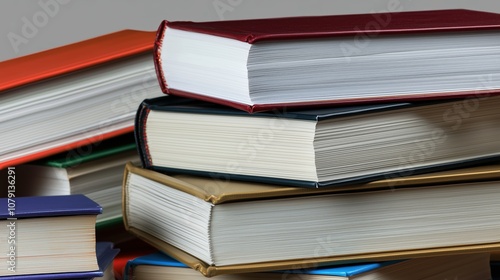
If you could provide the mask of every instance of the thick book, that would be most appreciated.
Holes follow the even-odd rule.
[[[15,185],[9,185],[9,198],[0,198],[0,203],[5,206],[0,211],[0,233],[6,246],[6,252],[0,256],[0,261],[6,265],[5,269],[0,271],[0,276],[11,277],[24,277],[25,275],[75,272],[86,273],[99,271],[96,255],[95,226],[96,216],[102,212],[102,207],[92,200],[83,195],[50,196],[32,197],[15,197]],[[9,174],[10,178],[15,175]]]
[[[6,276],[0,277],[0,279],[5,280],[52,280],[60,279],[62,280],[66,279],[83,280],[114,280],[112,269],[110,270],[113,266],[113,261],[119,251],[119,249],[113,247],[113,243],[109,242],[96,242],[96,254],[99,270],[95,271],[87,272],[69,272],[46,274],[36,274],[17,276]]]
[[[33,54],[0,62],[0,70],[2,77],[0,84],[0,127],[4,139],[0,148],[0,169],[35,160],[74,148],[92,149],[103,140],[132,131],[136,104],[145,98],[162,95],[157,81],[152,58],[155,32],[146,31],[124,30]]]
[[[219,276],[215,279],[228,280],[258,280],[262,279],[269,280],[299,279],[308,280],[359,280],[380,279],[431,280],[454,279],[482,280],[491,280],[489,253],[478,253],[476,254],[463,254],[402,260],[397,261],[377,262],[320,267],[307,269],[300,269],[255,273],[242,273]],[[171,257],[161,252],[142,256],[129,261],[126,266],[124,280],[181,280],[185,279],[194,280],[206,279],[203,275]]]
[[[464,253],[493,251],[500,247],[500,225],[498,200],[500,196],[499,188],[500,170],[498,166],[488,166],[378,181],[363,185],[317,189],[295,188],[220,179],[180,175],[172,176],[127,164],[124,178],[123,201],[123,213],[126,230],[206,276],[287,269],[337,263],[390,260]]]
[[[401,103],[378,104],[301,110],[285,110],[250,114],[236,109],[211,103],[172,96],[164,96],[144,101],[138,108],[135,134],[143,167],[163,172],[180,172],[216,178],[227,178],[233,180],[249,180],[284,185],[317,188],[372,181],[387,178],[460,167],[477,163],[498,160],[500,153],[500,130],[498,126],[500,119],[500,96],[465,100],[421,104]],[[475,109],[465,106],[470,103]]]
[[[500,81],[497,77],[500,70],[500,44],[497,37],[500,26],[500,14],[468,10],[447,10],[402,12],[393,10],[385,13],[276,18],[205,22],[163,21],[158,29],[155,47],[155,62],[159,83],[165,93],[210,101],[252,112],[287,107],[342,105],[357,103],[419,100],[424,99],[450,98],[496,94],[500,93]]]
[[[98,203],[103,209],[103,213],[97,217],[97,229],[114,225],[122,222],[121,215],[121,191],[124,165],[129,161],[140,162],[132,132],[123,135],[102,141],[99,145],[92,149],[88,150],[73,149],[41,160],[16,166],[16,195],[21,196],[43,196],[77,194],[83,194]],[[5,193],[8,188],[2,187],[0,192]],[[0,175],[6,173],[6,170],[1,170]],[[4,185],[4,181],[0,186]]]

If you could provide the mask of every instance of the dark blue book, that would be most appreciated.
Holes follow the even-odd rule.
[[[112,264],[114,259],[119,252],[119,249],[113,247],[113,243],[109,242],[96,242],[96,255],[98,263],[99,269],[95,271],[81,272],[69,272],[46,274],[37,274],[17,276],[10,276],[0,277],[0,279],[4,280],[10,279],[15,280],[19,280],[23,279],[30,280],[68,279],[77,280],[88,280],[93,279],[97,277],[103,277],[108,269],[112,268]]]
[[[15,192],[9,192],[10,198],[0,198],[0,205],[5,205],[0,210],[0,216],[1,220],[0,233],[5,239],[5,252],[0,255],[0,259],[5,265],[5,269],[0,270],[0,279],[50,279],[41,277],[48,274],[57,274],[59,278],[49,278],[53,279],[63,279],[62,275],[69,272],[75,278],[89,278],[101,275],[97,255],[105,254],[108,249],[99,246],[96,250],[95,233],[96,216],[102,212],[102,207],[84,195],[15,197]]]
[[[339,280],[399,279],[411,280],[430,279],[434,277],[440,277],[444,279],[489,280],[490,275],[489,266],[489,255],[485,253],[477,253],[475,254],[466,254],[419,258],[402,260],[360,263],[281,271],[261,272],[256,273],[241,271],[235,271],[231,274],[218,276],[225,280],[256,280],[260,279],[275,280],[291,279]],[[128,261],[124,271],[124,280],[163,280],[167,279],[186,280],[206,279],[206,277],[173,258],[161,252],[142,256]],[[468,275],[468,271],[473,272]],[[460,278],[452,278],[456,276]]]
[[[143,101],[136,113],[135,134],[143,166],[156,171],[174,173],[184,173],[224,180],[240,180],[299,187],[317,188],[369,182],[377,180],[466,167],[477,164],[497,161],[500,156],[500,130],[498,126],[500,119],[500,97],[476,99],[418,103],[396,103],[297,110],[284,109],[268,112],[249,113],[220,105],[178,97],[166,96]]]

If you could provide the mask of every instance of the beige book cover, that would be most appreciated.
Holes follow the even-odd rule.
[[[479,181],[490,181],[500,179],[500,165],[492,165],[404,177],[393,178],[372,182],[367,184],[332,188],[313,189],[277,186],[247,182],[218,180],[211,178],[205,178],[186,175],[175,175],[171,176],[135,166],[131,163],[126,163],[123,186],[123,213],[125,228],[130,232],[158,249],[163,251],[201,273],[206,277],[210,277],[222,274],[241,273],[314,267],[321,265],[371,261],[377,261],[464,253],[500,251],[500,243],[492,243],[423,249],[349,255],[280,261],[220,266],[210,265],[179,249],[139,229],[129,226],[127,216],[127,198],[126,191],[129,175],[132,173],[169,186],[202,199],[215,205],[240,201],[287,197],[291,197],[348,192],[367,191],[434,185],[444,185],[459,183]]]

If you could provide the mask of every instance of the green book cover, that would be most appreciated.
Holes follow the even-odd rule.
[[[102,229],[111,227],[123,223],[123,218],[121,217],[117,217],[115,218],[109,219],[101,221],[97,221],[96,224],[96,229]]]

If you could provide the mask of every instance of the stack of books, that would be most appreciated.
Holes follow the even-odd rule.
[[[152,58],[155,32],[125,30],[2,62],[0,68],[4,74],[0,84],[0,128],[4,133],[5,140],[0,148],[0,174],[4,175],[8,167],[15,167],[17,172],[16,191],[17,196],[33,196],[83,194],[88,196],[104,207],[104,213],[98,217],[98,227],[121,223],[121,186],[123,175],[123,167],[127,161],[139,162],[133,132],[137,103],[144,99],[162,95],[156,76]],[[0,193],[5,197],[6,188],[1,187]]]
[[[159,95],[159,89],[151,59],[153,46],[154,32],[125,30],[80,42],[1,62],[2,78],[0,82],[0,128],[3,132],[4,140],[0,149],[0,169],[22,164],[73,149],[79,149],[70,157],[83,156],[106,139],[132,132],[137,102],[145,98],[151,98]]]
[[[123,167],[126,162],[139,162],[133,135],[126,134],[105,140],[87,153],[77,157],[70,156],[76,149],[17,166],[16,171],[17,176],[16,187],[18,196],[39,196],[83,194],[95,201],[104,208],[103,213],[97,217],[97,229],[116,223],[121,223],[121,193],[123,174]]]
[[[127,164],[123,185],[123,216],[126,229],[162,252],[130,262],[124,276],[133,279],[193,279],[195,275],[228,277],[220,279],[272,279],[321,275],[313,279],[369,279],[381,275],[398,279],[490,279],[489,252],[500,249],[500,190],[500,166],[496,165],[500,155],[500,64],[499,15],[465,10],[444,10],[361,15],[301,17],[212,22],[162,22],[157,34],[154,59],[159,83],[166,96],[143,100],[136,115],[135,134],[142,165]],[[342,275],[330,274],[329,270],[342,270]],[[348,272],[359,269],[360,275]]]
[[[133,237],[124,230],[121,215],[121,189],[125,162],[139,162],[133,131],[137,104],[144,99],[162,95],[157,79],[152,58],[155,32],[124,30],[68,45],[0,62],[0,127],[3,137],[0,153],[1,196],[5,198],[3,210],[18,202],[19,209],[28,209],[27,215],[50,216],[50,222],[38,218],[29,229],[20,217],[15,231],[8,231],[7,225],[2,227],[2,239],[9,251],[1,254],[6,261],[15,260],[11,266],[2,271],[1,279],[87,279],[98,277],[114,280],[112,262],[118,250],[115,246],[119,241]],[[89,214],[82,215],[70,209],[79,205],[79,201],[72,201],[79,194],[97,205],[103,212],[92,220]],[[68,211],[58,208],[59,203],[68,207]],[[9,225],[9,217],[6,213],[2,218]],[[8,240],[13,232],[18,239]],[[14,249],[10,249],[11,242],[16,242]]]

